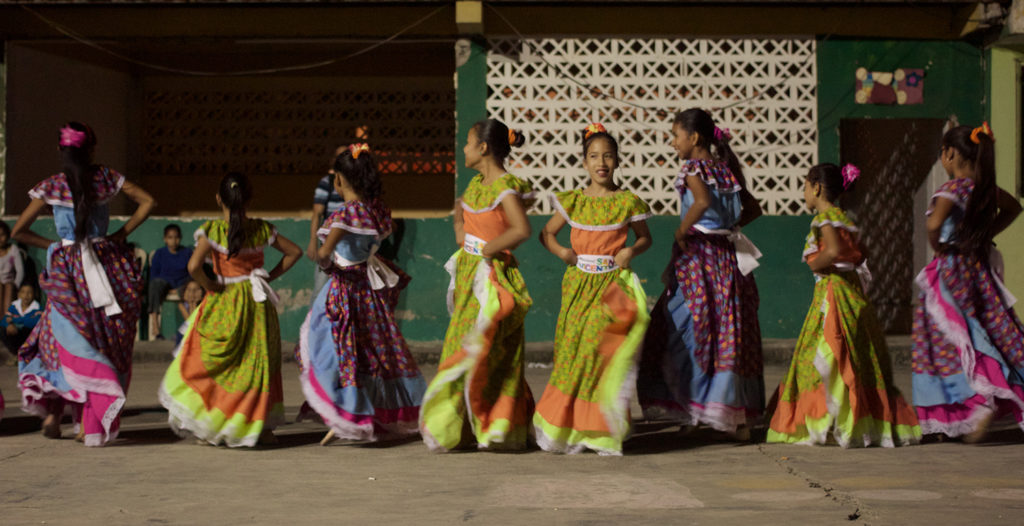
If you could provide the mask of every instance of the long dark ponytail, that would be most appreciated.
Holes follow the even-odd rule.
[[[231,172],[222,178],[219,187],[218,194],[222,202],[229,210],[228,251],[228,258],[238,254],[243,247],[246,239],[245,209],[252,196],[251,184],[245,175],[237,172]]]
[[[73,121],[66,124],[62,130],[59,142],[64,174],[72,195],[75,223],[75,240],[81,242],[87,237],[88,229],[88,223],[95,201],[95,192],[93,182],[93,178],[99,167],[93,164],[93,155],[96,139],[94,132],[88,125]]]
[[[739,182],[743,189],[747,188],[742,164],[730,146],[731,136],[728,131],[717,128],[714,120],[709,112],[699,108],[692,108],[675,114],[673,124],[681,127],[689,133],[696,133],[699,137],[697,145],[708,149],[716,159],[724,162]]]
[[[988,249],[995,234],[993,226],[998,212],[997,199],[994,148],[994,142],[992,137],[986,133],[973,133],[973,129],[967,126],[959,126],[950,130],[943,136],[942,143],[943,148],[953,148],[967,161],[973,164],[975,176],[974,181],[974,188],[967,202],[962,221],[955,228],[956,245],[962,253],[973,254],[987,260]]]

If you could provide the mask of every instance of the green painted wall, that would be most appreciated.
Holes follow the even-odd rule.
[[[486,83],[486,51],[479,42],[472,40],[460,40],[456,47],[459,52],[456,76],[456,167],[457,171],[456,192],[460,196],[476,173],[465,166],[465,160],[463,152],[469,130],[474,123],[487,118],[486,103],[488,89]]]
[[[450,279],[443,266],[455,249],[451,219],[400,219],[400,239],[382,249],[382,255],[391,256],[413,279],[398,305],[403,332],[410,341],[429,342],[442,340],[448,321],[445,298]],[[764,217],[744,230],[764,253],[761,267],[754,271],[761,291],[760,318],[764,337],[793,337],[798,333],[811,298],[813,280],[810,273],[799,260],[809,216],[794,217]],[[534,303],[526,322],[528,341],[552,341],[560,303],[560,281],[566,266],[545,251],[535,237],[516,250]],[[312,297],[313,263],[304,259],[272,285],[282,298],[280,319],[284,339],[294,342]],[[663,290],[660,277],[670,255],[672,235],[679,219],[665,216],[652,218],[649,223],[655,242],[654,247],[634,262],[651,304]],[[170,222],[179,223],[188,238],[204,219],[152,218],[141,226],[129,239],[148,252],[162,246],[162,230]],[[298,219],[270,219],[283,235],[303,246],[308,239],[308,223]],[[43,217],[33,227],[41,235],[56,238],[52,220]],[[175,327],[174,310],[166,306],[164,334],[170,337]],[[38,268],[42,269],[44,250],[30,249],[29,254]],[[547,217],[530,216],[534,231],[539,232]],[[275,265],[278,257],[272,250],[268,252],[267,267]],[[123,222],[116,219],[111,222],[111,231]],[[568,244],[567,229],[562,240]]]
[[[994,47],[991,51],[991,95],[992,105],[991,126],[996,139],[996,172],[999,186],[1020,198],[1022,193],[1021,182],[1021,149],[1022,145],[1021,128],[1024,110],[1021,106],[1021,68],[1024,63],[1024,52]],[[1004,257],[1006,285],[1017,298],[1024,297],[1024,219],[1019,219],[995,240]]]
[[[963,43],[938,41],[855,41],[830,39],[818,45],[820,157],[822,161],[839,161],[838,122],[843,117],[946,117],[955,112],[963,122],[978,122],[988,113],[985,94],[987,77],[979,50]],[[449,278],[442,266],[456,249],[450,218],[401,219],[395,243],[382,249],[414,278],[398,305],[403,331],[411,342],[441,341],[448,322],[445,299]],[[796,337],[811,301],[813,278],[799,257],[810,220],[809,216],[773,216],[760,218],[744,230],[765,255],[755,273],[761,294],[760,317],[763,335],[768,338]],[[545,251],[534,237],[516,251],[535,304],[526,321],[528,341],[552,341],[560,300],[560,281],[565,265]],[[928,68],[925,89],[925,104],[916,106],[862,106],[853,103],[854,70],[861,65],[878,71],[912,66]],[[477,43],[469,43],[469,51],[457,69],[457,189],[460,194],[474,173],[462,167],[462,151],[466,133],[472,123],[486,116],[486,67],[484,49]],[[305,259],[273,285],[282,297],[281,323],[284,339],[294,341],[312,297],[313,264]],[[655,241],[653,248],[633,262],[652,304],[662,290],[660,276],[669,258],[673,231],[679,218],[664,215],[648,221]],[[188,236],[204,219],[151,218],[130,238],[149,252],[162,245],[162,228],[171,221],[179,223]],[[299,218],[273,220],[282,234],[304,247],[307,240],[309,223]],[[54,238],[52,220],[37,221],[36,230]],[[535,234],[548,218],[530,216]],[[30,255],[41,265],[43,251],[31,250]],[[1024,261],[1024,253],[1013,252],[1016,261]],[[1015,292],[1024,297],[1018,277]],[[276,263],[276,256],[269,257],[268,267]]]
[[[954,114],[965,124],[979,123],[987,116],[986,89],[987,75],[984,52],[967,43],[954,41],[914,41],[831,39],[819,42],[817,55],[818,89],[819,162],[840,162],[839,123],[842,118],[946,118]],[[924,103],[917,105],[882,105],[856,104],[854,99],[855,85],[855,72],[860,66],[872,71],[892,71],[901,67],[925,69]]]

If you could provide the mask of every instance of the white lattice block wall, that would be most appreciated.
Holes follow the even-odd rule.
[[[733,147],[745,164],[749,188],[769,214],[793,214],[802,211],[802,178],[817,159],[815,40],[808,39],[491,39],[488,54],[488,114],[526,133],[527,144],[512,153],[510,169],[531,181],[539,190],[558,191],[583,186],[589,178],[581,164],[580,133],[589,122],[601,121],[620,142],[622,161],[618,176],[621,184],[644,198],[658,214],[677,214],[678,200],[672,184],[680,162],[669,144],[672,114],[691,107],[711,108],[719,126],[733,130]],[[566,79],[542,61],[541,56],[564,74],[618,98],[645,107],[639,108],[611,99],[603,99]],[[532,210],[539,215],[553,212],[545,200]],[[760,98],[734,104],[762,93]]]

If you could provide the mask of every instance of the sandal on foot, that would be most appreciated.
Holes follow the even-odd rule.
[[[320,446],[326,446],[330,443],[340,439],[338,438],[333,430],[329,430],[320,442]]]

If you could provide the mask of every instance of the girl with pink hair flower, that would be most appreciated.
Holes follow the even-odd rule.
[[[59,143],[64,170],[40,182],[28,193],[32,199],[15,224],[11,236],[22,243],[47,250],[46,267],[39,282],[48,299],[42,317],[19,351],[19,379],[23,410],[44,418],[42,433],[49,438],[61,438],[60,422],[66,402],[72,405],[78,440],[89,446],[102,446],[116,437],[130,379],[135,332],[141,308],[142,272],[124,239],[146,219],[156,203],[147,192],[110,168],[92,163],[96,137],[90,126],[72,121],[61,129]],[[131,216],[115,233],[108,235],[109,201],[120,192],[139,205]],[[54,242],[30,230],[31,225],[47,206],[52,207],[58,240]]]
[[[778,388],[769,407],[769,413],[773,409],[766,441],[815,445],[833,442],[845,448],[875,445],[891,447],[918,443],[922,432],[912,408],[893,385],[891,364],[884,336],[865,291],[869,280],[864,253],[859,243],[859,230],[836,203],[841,194],[848,190],[859,176],[859,170],[851,164],[842,168],[828,162],[811,168],[804,185],[804,197],[807,207],[816,212],[802,255],[815,277],[814,298],[798,340],[789,371]]]

